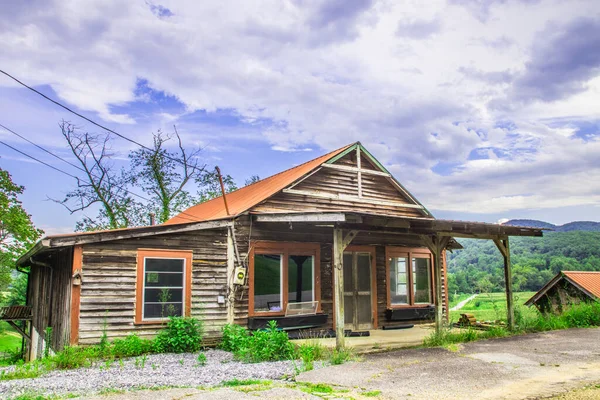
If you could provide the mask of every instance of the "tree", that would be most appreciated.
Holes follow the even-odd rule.
[[[124,170],[114,171],[114,165],[109,161],[112,155],[109,143],[110,135],[99,135],[83,132],[74,125],[62,120],[60,127],[70,149],[77,160],[80,167],[78,167],[83,173],[83,177],[77,179],[77,189],[67,193],[63,201],[57,201],[68,209],[72,213],[85,210],[95,205],[101,206],[97,216],[93,218],[86,216],[76,224],[76,230],[81,231],[122,228],[142,224],[144,214],[143,205],[135,201],[127,189],[131,179]]]
[[[200,188],[198,192],[199,200],[200,203],[213,199],[222,195],[222,192],[217,172],[215,171],[206,171],[197,178],[196,181]],[[223,181],[226,193],[234,191],[238,189],[233,179],[230,175],[223,176]]]
[[[185,188],[188,183],[200,179],[205,166],[198,163],[198,156],[200,149],[191,152],[185,149],[175,127],[174,137],[177,141],[177,151],[168,151],[165,145],[173,136],[165,135],[159,130],[153,137],[153,149],[142,148],[131,152],[129,156],[131,162],[132,184],[140,184],[143,191],[151,196],[151,207],[155,207],[159,223],[165,222],[174,214],[182,211],[194,203],[194,198]]]
[[[247,186],[255,183],[259,181],[260,181],[260,177],[257,175],[252,175],[251,177],[245,180],[245,182],[244,186]]]
[[[42,231],[34,227],[29,214],[23,209],[22,204],[18,197],[23,193],[25,187],[17,185],[12,181],[12,176],[6,171],[0,168],[0,292],[4,292],[7,288],[11,281],[11,274],[15,267],[15,263],[19,256],[32,246],[41,235]]]

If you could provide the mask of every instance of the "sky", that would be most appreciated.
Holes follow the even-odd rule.
[[[184,1],[152,1],[0,0],[0,68],[84,115],[128,137],[150,146],[155,131],[172,132],[174,124],[188,147],[203,147],[202,162],[219,167],[241,184],[252,175],[268,176],[358,140],[394,174],[436,217],[493,222],[503,218],[532,218],[560,224],[575,220],[600,220],[600,1],[469,0],[423,1],[362,0]],[[37,226],[49,233],[71,232],[83,213],[72,214],[51,199],[62,199],[77,182],[0,145],[0,167],[9,171],[17,183],[27,187],[21,200]],[[72,159],[57,124],[65,119],[94,134],[101,130],[0,75],[0,123],[57,154]],[[0,128],[0,140],[71,173],[78,172]],[[126,165],[128,152],[136,146],[115,137],[112,148],[115,165]]]

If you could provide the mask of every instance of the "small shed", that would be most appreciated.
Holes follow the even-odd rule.
[[[600,272],[582,271],[562,271],[551,280],[530,299],[524,304],[528,306],[534,305],[541,313],[561,313],[566,307],[583,302],[600,301]]]

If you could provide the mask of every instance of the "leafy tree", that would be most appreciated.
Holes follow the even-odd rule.
[[[28,274],[20,273],[17,277],[13,279],[10,285],[9,289],[9,293],[4,303],[9,306],[18,305],[26,305],[26,294],[27,290]]]
[[[15,263],[19,256],[32,246],[41,235],[42,231],[34,227],[29,214],[23,208],[19,196],[24,192],[24,187],[13,183],[11,175],[6,171],[0,168],[0,292],[4,292],[7,288],[11,281],[11,274],[15,267]]]
[[[252,175],[251,177],[245,180],[245,182],[244,186],[247,186],[255,183],[259,181],[260,181],[260,177],[257,175]]]
[[[168,151],[164,145],[174,136],[165,135],[159,130],[153,137],[153,146],[151,150],[142,148],[128,154],[131,162],[132,184],[139,184],[144,192],[151,196],[152,206],[157,208],[156,213],[160,223],[164,222],[175,214],[184,210],[194,203],[194,198],[186,189],[186,185],[201,178],[205,165],[199,165],[198,158],[201,149],[191,152],[185,149],[176,128],[174,135],[177,142],[177,151]]]
[[[198,192],[199,200],[200,203],[213,199],[222,195],[222,192],[217,172],[215,171],[206,171],[197,178],[196,182],[200,188]],[[238,189],[233,179],[229,174],[222,176],[226,194],[227,193],[234,191]]]

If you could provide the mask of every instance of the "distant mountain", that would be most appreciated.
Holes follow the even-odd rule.
[[[525,219],[514,219],[506,222],[502,225],[517,226],[523,226],[537,228],[545,228],[552,229],[557,232],[584,231],[600,232],[600,222],[588,221],[575,221],[567,223],[563,225],[555,225],[544,221]]]

